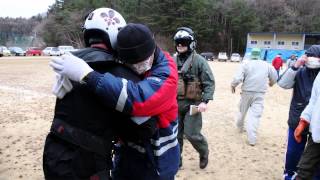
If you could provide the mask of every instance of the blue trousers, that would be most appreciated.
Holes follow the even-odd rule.
[[[307,135],[304,135],[303,134],[301,143],[297,143],[295,140],[294,135],[294,130],[293,128],[289,128],[288,131],[287,150],[285,159],[285,163],[284,178],[286,180],[292,180],[292,179],[295,175],[297,170],[297,166],[298,164],[305,147],[307,140]],[[313,178],[313,180],[320,180],[320,172],[318,172]]]
[[[136,151],[136,150],[129,147],[121,146],[122,147],[119,146],[115,148],[114,162],[114,168],[112,171],[112,179],[115,180],[173,180],[175,179],[175,175],[161,176],[157,173],[155,166],[150,158],[149,150],[144,154]]]

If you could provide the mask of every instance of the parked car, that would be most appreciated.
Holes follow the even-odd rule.
[[[26,50],[26,55],[29,56],[41,56],[42,52],[41,48],[37,47],[30,47],[32,48],[28,48],[27,52]]]
[[[50,56],[50,51],[55,47],[46,47],[46,48],[42,50],[42,55],[45,56]]]
[[[58,47],[54,47],[50,50],[49,55],[52,56],[60,56],[61,54],[61,52]]]
[[[214,54],[211,52],[204,52],[199,55],[203,56],[206,60],[210,61],[213,61],[214,59]]]
[[[8,48],[4,46],[0,46],[1,56],[11,56],[10,50],[6,49]]]
[[[240,62],[241,61],[241,57],[239,53],[232,53],[230,60],[232,62]]]
[[[46,47],[46,48],[42,50],[42,55],[47,56],[59,56],[61,55],[61,51],[57,48],[59,47]]]
[[[225,63],[228,59],[227,54],[226,52],[219,52],[218,57],[218,61],[225,61]]]
[[[58,46],[59,51],[60,49],[61,55],[62,55],[66,53],[67,52],[72,52],[78,50],[76,49],[72,46]]]
[[[12,55],[17,56],[26,56],[26,50],[25,52],[22,48],[18,47],[9,47],[9,49]]]

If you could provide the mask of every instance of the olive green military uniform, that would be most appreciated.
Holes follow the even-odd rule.
[[[175,59],[177,64],[179,75],[179,80],[178,97],[177,95],[179,110],[179,124],[178,139],[180,146],[181,153],[182,153],[183,143],[183,134],[187,138],[195,149],[199,152],[200,156],[206,156],[208,153],[208,144],[206,138],[201,134],[202,124],[202,117],[201,113],[197,113],[193,115],[190,115],[189,112],[190,105],[198,105],[202,102],[208,103],[207,102],[213,99],[213,96],[215,85],[214,77],[210,68],[206,60],[201,56],[194,51],[185,61],[177,56]]]

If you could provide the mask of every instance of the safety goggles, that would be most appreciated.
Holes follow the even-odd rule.
[[[192,42],[190,40],[184,39],[179,39],[175,41],[175,45],[178,46],[180,44],[182,46],[187,46]]]

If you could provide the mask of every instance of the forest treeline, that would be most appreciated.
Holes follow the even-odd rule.
[[[320,32],[320,0],[212,0],[56,0],[55,4],[49,8],[46,16],[36,16],[29,19],[17,18],[19,19],[5,18],[0,18],[0,44],[7,44],[11,42],[16,42],[13,38],[20,38],[26,36],[31,36],[37,38],[41,38],[46,46],[55,46],[63,44],[70,44],[76,47],[83,47],[81,26],[83,25],[84,18],[89,12],[98,7],[109,7],[113,8],[122,14],[128,22],[143,23],[149,26],[155,34],[159,46],[172,52],[173,50],[173,42],[172,38],[177,27],[184,26],[191,27],[195,32],[197,36],[199,51],[212,51],[216,52],[221,51],[230,51],[243,53],[246,43],[247,32]],[[32,43],[39,43],[39,41],[35,41]]]

